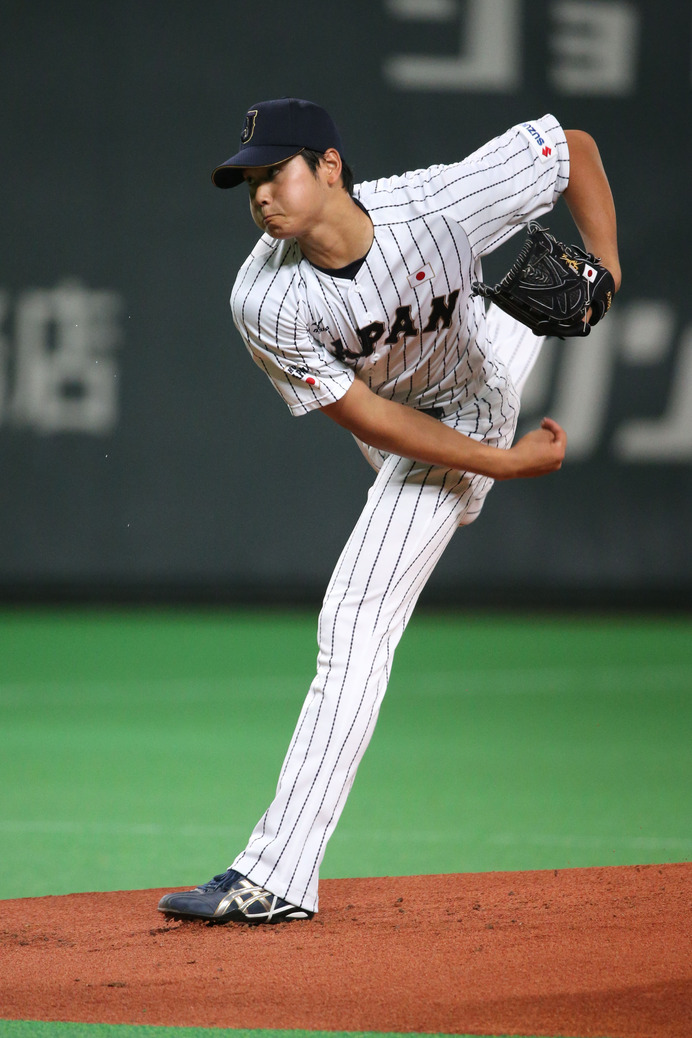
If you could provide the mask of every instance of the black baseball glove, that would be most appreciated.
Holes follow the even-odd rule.
[[[592,327],[603,317],[610,307],[614,293],[613,277],[597,258],[578,247],[561,243],[537,223],[531,222],[528,226],[529,235],[515,263],[499,284],[494,287],[475,281],[471,291],[488,299],[538,334],[563,338],[588,335]],[[588,308],[592,314],[587,323]]]

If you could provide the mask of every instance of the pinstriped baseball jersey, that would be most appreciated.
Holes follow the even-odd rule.
[[[482,277],[480,260],[527,222],[550,210],[569,181],[568,147],[561,126],[552,115],[513,127],[462,161],[356,185],[354,196],[371,216],[375,240],[354,278],[342,277],[320,270],[305,259],[295,239],[278,241],[264,234],[239,272],[230,298],[234,322],[257,364],[263,368],[295,416],[339,400],[357,376],[379,395],[418,408],[440,407],[457,412],[457,428],[479,435],[492,421],[493,405],[503,390],[496,384],[498,363],[487,335],[484,301],[471,295],[471,283]]]

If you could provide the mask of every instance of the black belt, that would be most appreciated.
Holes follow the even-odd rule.
[[[422,413],[428,415],[433,418],[438,420],[442,420],[446,416],[444,408],[435,406],[427,409],[417,408]]]

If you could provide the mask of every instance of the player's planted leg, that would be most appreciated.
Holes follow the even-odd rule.
[[[312,918],[313,913],[289,903],[254,883],[232,868],[214,877],[208,883],[189,891],[169,893],[160,899],[158,910],[174,917],[202,919],[213,923],[242,922],[250,924],[275,923]]]

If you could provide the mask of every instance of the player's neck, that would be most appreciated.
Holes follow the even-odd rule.
[[[371,247],[374,236],[372,221],[366,212],[356,204],[352,198],[344,192],[343,199],[339,199],[339,204],[332,207],[325,219],[304,236],[297,239],[305,258],[317,266],[329,269],[340,269],[364,257]]]

